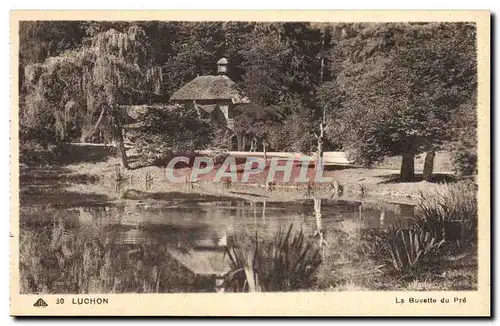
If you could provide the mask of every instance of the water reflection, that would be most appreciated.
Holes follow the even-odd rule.
[[[210,200],[203,199],[198,201],[174,201],[166,203],[159,201],[135,201],[108,206],[79,207],[72,209],[53,209],[49,211],[40,210],[21,217],[21,285],[23,293],[43,292],[56,293],[161,292],[186,292],[215,291],[215,277],[227,272],[228,267],[223,254],[224,246],[232,243],[234,239],[257,234],[264,239],[271,239],[278,230],[285,229],[291,224],[317,240],[324,249],[327,243],[325,234],[348,222],[359,228],[382,228],[391,226],[398,218],[415,215],[415,207],[407,205],[316,199],[291,202]]]
[[[323,259],[327,256],[325,252],[327,243],[325,239],[325,232],[322,225],[323,216],[322,215],[322,199],[318,198],[314,198],[314,213],[316,225],[316,229],[314,231],[313,236],[317,238],[318,240],[318,244],[322,251],[322,255]]]

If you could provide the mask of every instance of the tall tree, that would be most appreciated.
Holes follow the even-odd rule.
[[[322,108],[316,104],[316,91],[320,84],[331,79],[326,53],[331,45],[328,25],[322,24],[313,25],[308,23],[267,23],[255,25],[242,49],[244,74],[242,80],[241,85],[257,108],[276,111],[276,115],[282,117],[281,124],[277,124],[268,132],[271,147],[275,149],[308,152],[313,152],[317,142],[314,135],[318,125],[317,121],[323,117]]]
[[[411,181],[414,176],[414,155],[428,151],[434,151],[450,141],[446,126],[451,127],[450,123],[460,104],[470,100],[476,92],[475,49],[475,27],[461,23],[446,23],[412,24],[390,23],[392,24],[358,24],[343,26],[337,54],[342,57],[342,66],[336,82],[344,98],[342,112],[334,123],[343,131],[338,135],[352,157],[362,163],[370,164],[379,161],[386,156],[401,155],[402,161],[400,177],[404,181]]]
[[[56,56],[65,51],[79,47],[81,42],[85,36],[85,31],[80,21],[21,21],[19,28],[19,84],[21,98],[25,93],[23,76],[24,67],[30,64],[43,62],[47,57]]]
[[[42,62],[48,57],[59,55],[61,52],[78,47],[85,36],[85,31],[81,22],[77,21],[21,21],[19,28],[20,50],[19,52],[21,64],[26,65],[31,63]]]
[[[124,112],[119,105],[133,103],[161,90],[161,69],[154,64],[154,59],[145,31],[136,25],[125,27],[122,32],[112,29],[98,32],[84,43],[80,49],[71,51],[46,59],[43,64],[34,64],[26,67],[26,80],[28,92],[22,113],[28,126],[39,123],[39,117],[47,114],[47,108],[51,108],[48,119],[63,140],[68,138],[68,130],[75,129],[80,132],[82,140],[87,139],[100,130],[107,138],[115,141],[123,168],[128,166],[122,132],[122,121]]]

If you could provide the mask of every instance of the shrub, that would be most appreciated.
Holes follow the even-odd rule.
[[[426,194],[421,194],[421,200],[419,204],[424,216],[411,219],[408,227],[404,228],[400,225],[391,228],[385,238],[385,246],[394,269],[400,272],[408,273],[413,271],[431,256],[441,254],[439,249],[447,244],[455,244],[459,247],[463,247],[477,240],[477,191],[475,185],[465,182],[451,185],[447,184],[439,186],[436,190]]]
[[[212,154],[211,152],[210,156],[214,165],[219,165],[223,163],[229,155],[229,153],[225,150],[221,149],[216,149]]]
[[[444,242],[444,240],[439,241],[427,231],[423,228],[421,224],[415,223],[408,228],[404,228],[400,226],[392,226],[387,235],[386,242],[386,247],[390,256],[390,260],[395,270],[399,272],[406,273],[412,272],[424,261],[430,256],[437,253],[437,250],[441,247]]]
[[[135,145],[136,151],[140,160],[144,164],[158,166],[163,166],[167,165],[170,160],[174,157],[174,153],[172,152],[171,147],[166,144],[162,144],[160,140],[153,140],[149,142],[145,140],[139,140]]]
[[[452,158],[453,168],[457,175],[461,177],[469,177],[477,174],[477,118],[475,100],[473,96],[470,100],[459,107],[457,112],[453,116],[451,123],[453,127],[449,131],[452,140],[448,146],[452,154]]]
[[[473,176],[477,174],[477,153],[475,149],[471,150],[464,148],[457,150],[452,151],[452,158],[453,168],[457,175],[461,177],[468,177]]]
[[[40,165],[58,163],[62,155],[66,153],[67,149],[63,143],[56,143],[52,144],[48,143],[43,143],[36,140],[32,140],[28,141],[24,141],[20,143],[20,163],[29,164],[29,165],[33,164]]]
[[[427,194],[421,194],[421,199],[419,206],[423,212],[422,223],[423,228],[439,240],[454,241],[460,246],[476,239],[477,235],[477,191],[475,185],[466,182],[451,185],[445,184],[439,187],[434,191]]]
[[[141,121],[138,127],[134,131],[134,135],[131,136],[131,140],[135,143],[135,147],[139,156],[144,163],[159,165],[165,165],[172,157],[174,152],[190,152],[207,146],[211,141],[214,131],[214,126],[209,122],[200,120],[195,111],[191,106],[184,107],[166,107],[162,109],[154,108],[150,108],[147,113],[141,116]]]
[[[321,261],[320,250],[307,241],[302,230],[297,233],[292,233],[293,226],[291,224],[287,232],[280,230],[269,244],[260,243],[256,232],[253,249],[246,251],[236,243],[230,247],[226,248],[226,253],[231,271],[226,275],[225,286],[241,292],[278,291],[290,291],[309,288],[315,283],[315,276]]]

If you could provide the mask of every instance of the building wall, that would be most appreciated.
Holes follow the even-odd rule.
[[[219,124],[226,126],[231,129],[235,128],[234,127],[234,104],[229,100],[196,100],[196,103],[202,105],[211,105],[215,104],[217,105],[214,111],[208,117],[208,113],[200,112],[200,118],[205,119],[209,118]],[[185,101],[176,101],[176,103],[189,105],[193,103],[192,99]]]

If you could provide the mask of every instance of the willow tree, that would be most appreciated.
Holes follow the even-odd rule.
[[[125,111],[120,108],[124,104],[133,104],[140,100],[146,99],[154,93],[160,93],[161,83],[161,68],[155,65],[151,48],[144,30],[136,26],[131,26],[119,31],[112,29],[99,33],[85,41],[80,49],[66,52],[58,56],[46,59],[44,63],[27,66],[25,72],[28,93],[22,106],[21,115],[27,127],[34,127],[43,117],[47,128],[53,129],[61,140],[68,140],[77,133],[83,142],[89,139],[99,131],[105,141],[113,140],[116,144],[123,168],[128,167],[123,138],[122,128]]]

